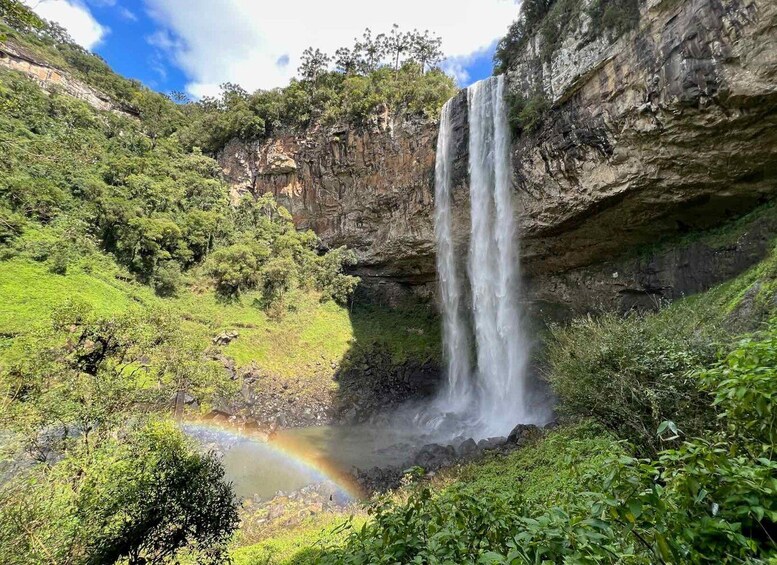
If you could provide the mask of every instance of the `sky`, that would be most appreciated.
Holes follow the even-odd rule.
[[[25,0],[38,14],[63,26],[80,45],[99,54],[120,74],[138,79],[151,88],[163,92],[182,91],[194,98],[217,94],[223,82],[237,83],[249,91],[285,86],[295,74],[303,51],[308,45],[332,54],[340,46],[349,46],[368,26],[375,34],[389,31],[394,22],[404,30],[429,30],[441,36],[446,59],[442,65],[463,87],[491,74],[493,52],[497,42],[518,14],[518,4],[513,0],[122,0]]]

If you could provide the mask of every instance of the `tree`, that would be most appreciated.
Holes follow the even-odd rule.
[[[412,38],[411,34],[400,31],[398,24],[394,24],[389,34],[386,38],[384,43],[386,52],[391,58],[395,73],[398,73],[402,59],[409,51],[412,45]]]
[[[379,34],[373,38],[371,29],[366,28],[362,36],[362,40],[355,39],[355,44],[353,50],[358,61],[358,70],[364,75],[376,70],[386,55],[386,38],[385,34]]]
[[[178,429],[168,421],[150,424],[126,438],[124,445],[113,443],[92,459],[92,469],[81,483],[76,506],[76,516],[79,523],[78,538],[84,545],[84,564],[114,563],[125,557],[130,565],[167,563],[182,548],[195,547],[200,555],[198,562],[220,562],[226,550],[226,543],[238,524],[237,505],[231,486],[224,481],[224,469],[213,454],[201,454],[191,448]]]
[[[303,81],[307,81],[315,83],[317,79],[327,68],[331,61],[331,57],[317,48],[308,47],[303,53],[301,59],[301,63],[298,69],[298,73]]]
[[[330,251],[326,254],[318,258],[316,266],[317,270],[316,279],[318,287],[322,293],[322,300],[333,300],[340,304],[346,304],[360,281],[359,277],[343,274],[344,267],[354,265],[356,261],[356,256],[354,252],[344,247],[341,247]]]
[[[430,70],[436,66],[442,59],[443,55],[441,48],[442,42],[442,38],[433,34],[428,29],[421,33],[414,29],[411,35],[410,49],[412,56],[420,65],[422,74],[426,72],[427,68]]]
[[[335,66],[338,71],[348,75],[352,74],[358,71],[359,65],[359,57],[356,49],[350,49],[346,47],[341,47],[335,51]]]
[[[206,270],[216,283],[216,290],[222,297],[233,297],[237,295],[243,290],[253,287],[257,281],[257,260],[251,248],[247,245],[234,245],[214,251],[209,257]]]
[[[46,23],[30,9],[19,2],[15,0],[0,0],[0,19],[4,20],[9,26],[19,31],[26,31],[39,30],[45,27]],[[1,33],[0,40],[6,39]]]

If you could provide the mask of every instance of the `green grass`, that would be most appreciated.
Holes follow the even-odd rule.
[[[518,493],[529,510],[540,512],[552,506],[563,506],[572,501],[578,493],[588,488],[587,477],[596,473],[607,459],[622,452],[622,447],[599,427],[588,422],[576,425],[560,428],[524,447],[506,455],[494,455],[484,460],[467,464],[443,474],[438,485],[439,495],[444,496],[453,489],[462,489],[468,494],[475,496],[504,493],[510,491]]]
[[[11,335],[25,333],[40,323],[48,321],[52,310],[69,300],[76,300],[86,302],[92,305],[98,313],[106,315],[127,310],[134,304],[156,299],[146,287],[118,280],[108,271],[88,273],[75,268],[65,275],[59,275],[50,272],[45,264],[25,259],[13,259],[6,261],[0,261],[0,329],[0,334]]]
[[[256,292],[245,293],[238,300],[227,302],[218,299],[212,289],[182,290],[177,297],[165,299],[155,296],[149,288],[117,277],[118,270],[108,257],[101,256],[88,272],[76,265],[69,267],[66,275],[53,274],[46,263],[20,258],[0,261],[0,335],[12,336],[25,333],[42,323],[47,323],[53,310],[69,300],[87,302],[100,314],[108,315],[125,311],[134,304],[156,304],[170,308],[181,317],[181,325],[205,344],[222,330],[238,330],[239,338],[223,348],[224,354],[234,359],[239,367],[255,366],[264,373],[280,379],[295,379],[304,383],[336,387],[333,376],[353,350],[368,351],[378,345],[388,349],[397,363],[412,359],[424,360],[439,357],[439,323],[425,308],[389,310],[359,307],[350,310],[331,301],[322,303],[316,293],[296,291],[289,295],[288,302],[292,306],[280,320],[270,319],[257,304],[259,296]]]
[[[326,513],[312,517],[298,525],[289,527],[284,533],[252,545],[234,550],[231,555],[234,565],[284,565],[316,563],[321,553],[322,545],[329,546],[336,544],[343,539],[343,535],[332,532],[339,526],[348,520],[348,514],[332,513]],[[360,527],[366,518],[357,515],[353,520],[354,527]]]
[[[212,335],[224,330],[237,330],[240,337],[224,348],[224,353],[234,359],[238,366],[247,366],[253,363],[272,375],[284,378],[296,377],[313,378],[323,373],[332,373],[331,362],[338,363],[351,346],[354,334],[347,309],[331,302],[321,303],[315,294],[295,293],[293,297],[294,308],[278,320],[271,320],[255,303],[259,294],[247,292],[237,300],[226,303],[218,300],[211,290],[201,294],[185,293],[170,301],[186,320]]]

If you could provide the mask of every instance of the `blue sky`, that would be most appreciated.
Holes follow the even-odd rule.
[[[442,36],[444,50],[450,57],[443,66],[463,86],[490,75],[496,42],[517,15],[519,6],[512,0],[394,0],[390,3],[367,0],[286,0],[282,3],[259,0],[26,0],[39,14],[64,26],[79,43],[101,55],[120,74],[140,80],[151,88],[164,92],[183,91],[194,97],[216,93],[222,82],[235,82],[250,91],[286,85],[296,69],[302,50],[311,45],[331,53],[339,46],[351,45],[354,37],[368,26],[376,33],[388,31],[394,21],[404,29],[428,29]]]

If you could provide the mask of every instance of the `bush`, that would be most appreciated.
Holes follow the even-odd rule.
[[[3,206],[0,206],[0,245],[6,245],[10,243],[22,233],[24,222],[23,218]]]
[[[615,434],[632,442],[644,453],[654,454],[662,447],[654,432],[664,420],[673,420],[682,430],[691,435],[714,426],[715,414],[709,394],[701,389],[694,371],[713,362],[717,353],[716,340],[723,336],[723,332],[702,317],[702,310],[691,305],[679,303],[657,314],[641,316],[634,313],[624,318],[613,314],[579,319],[567,327],[554,327],[548,349],[547,377],[559,400],[558,412],[567,417],[591,418]]]
[[[69,263],[69,258],[66,250],[59,249],[52,254],[49,258],[49,271],[55,274],[62,275],[66,274]]]
[[[154,289],[157,295],[165,297],[174,296],[177,292],[181,284],[181,270],[179,264],[173,261],[167,261],[158,265],[153,274],[151,282]]]
[[[233,245],[228,247],[217,250],[210,255],[206,268],[207,272],[215,280],[217,292],[225,297],[234,297],[243,290],[253,287],[258,280],[257,261],[252,249],[246,245]]]
[[[87,475],[80,488],[77,504],[77,516],[80,523],[79,533],[85,544],[86,563],[113,563],[124,557],[131,562],[163,563],[171,560],[179,550],[187,547],[196,548],[202,556],[199,562],[222,562],[225,555],[226,543],[238,525],[237,504],[231,486],[224,482],[224,469],[214,454],[203,455],[193,450],[174,426],[157,424],[148,427],[130,439],[125,446],[114,446],[93,463],[97,471]]]
[[[131,563],[164,563],[173,561],[177,553],[184,548],[191,548],[198,557],[198,563],[218,563],[224,561],[226,543],[238,524],[236,500],[230,486],[224,482],[224,470],[215,456],[198,453],[185,441],[180,431],[171,424],[158,423],[125,432],[122,441],[111,441],[91,451],[70,451],[46,473],[39,464],[19,474],[0,490],[0,551],[9,565],[32,563],[74,563],[83,565],[120,562],[124,559]]]
[[[508,118],[514,134],[516,136],[525,131],[530,133],[536,131],[541,124],[550,106],[548,99],[543,92],[536,92],[531,97],[527,98],[521,95],[517,95],[511,94],[508,98]]]

